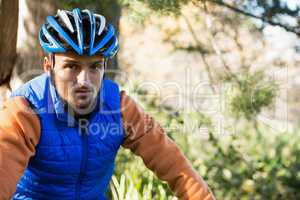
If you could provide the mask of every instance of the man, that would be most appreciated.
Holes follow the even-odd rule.
[[[40,31],[39,38],[42,49],[50,55],[44,58],[44,67],[45,73],[24,84],[21,88],[13,92],[11,97],[0,114],[0,199],[70,199],[105,200],[105,194],[114,169],[114,162],[117,152],[121,145],[142,157],[145,164],[152,171],[162,180],[167,181],[171,189],[179,199],[209,200],[214,198],[207,186],[173,142],[167,136],[161,126],[143,111],[124,91],[120,91],[117,84],[104,78],[107,59],[115,55],[118,50],[118,41],[113,26],[107,23],[104,17],[87,10],[74,9],[72,12],[59,9],[55,16],[48,16]]]

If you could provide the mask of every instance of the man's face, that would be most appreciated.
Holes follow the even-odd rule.
[[[104,73],[105,63],[105,59],[99,55],[91,56],[80,56],[74,53],[55,53],[55,65],[53,69],[50,68],[51,76],[57,91],[61,98],[68,103],[76,114],[87,114],[91,112],[95,105],[98,93]],[[47,58],[45,58],[44,68],[47,72],[49,68],[46,63],[51,64]]]

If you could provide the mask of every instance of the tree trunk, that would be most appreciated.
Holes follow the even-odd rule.
[[[9,80],[10,80],[13,68],[17,55],[16,51],[17,33],[18,28],[17,24],[18,20],[18,0],[0,0],[0,57],[0,103],[6,98],[9,87]]]
[[[58,1],[56,0],[20,0],[19,25],[17,45],[17,50],[18,56],[16,64],[14,69],[13,78],[11,81],[11,85],[13,89],[19,87],[22,83],[27,81],[31,79],[37,75],[43,73],[43,66],[42,68],[44,54],[39,44],[38,35],[39,30],[42,24],[45,22],[46,16],[51,15],[56,12]]]

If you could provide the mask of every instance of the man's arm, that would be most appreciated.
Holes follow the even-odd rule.
[[[177,197],[182,200],[211,200],[215,199],[206,184],[193,168],[189,162],[181,152],[174,142],[166,135],[164,131],[158,123],[154,121],[154,119],[148,115],[123,91],[121,93],[121,108],[123,123],[127,135],[122,146],[131,150],[135,154],[141,156],[146,166],[151,170],[162,180],[167,181],[170,188]]]
[[[21,97],[14,97],[6,102],[3,108],[0,112],[0,199],[5,200],[10,199],[16,189],[16,185],[19,179],[23,174],[24,171],[28,164],[30,157],[35,154],[35,147],[39,141],[40,133],[40,124],[39,120],[37,116],[30,107],[28,103],[25,98]]]

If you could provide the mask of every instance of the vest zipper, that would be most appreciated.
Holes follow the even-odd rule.
[[[87,135],[88,137],[87,127],[81,127],[80,130],[81,134],[81,138],[82,146],[81,144],[82,156],[80,168],[80,172],[77,183],[76,188],[76,199],[80,199],[80,187],[82,182],[82,178],[86,169],[87,151]]]

